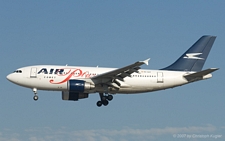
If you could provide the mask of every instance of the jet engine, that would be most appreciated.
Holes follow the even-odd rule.
[[[82,93],[67,91],[62,91],[62,99],[65,100],[71,100],[76,101],[80,99],[88,98],[89,94],[87,93]]]
[[[91,90],[95,88],[95,85],[92,84],[84,81],[85,80],[69,80],[67,86],[68,91],[73,92],[79,92],[81,93],[86,91]]]
[[[92,84],[83,80],[69,80],[67,84],[67,90],[69,91],[62,91],[62,99],[65,100],[72,100],[76,101],[80,99],[87,98],[88,98],[88,94],[90,89],[91,90],[95,88],[95,85]]]

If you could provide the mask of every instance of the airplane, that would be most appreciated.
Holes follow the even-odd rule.
[[[107,106],[112,99],[114,94],[132,94],[149,92],[168,89],[198,81],[207,79],[212,77],[212,72],[218,70],[218,68],[211,68],[203,70],[202,69],[214,42],[217,36],[204,35],[197,41],[182,55],[172,64],[167,67],[157,70],[153,70],[141,69],[141,65],[145,64],[148,65],[150,58],[143,61],[138,61],[125,67],[119,68],[86,67],[76,66],[39,65],[23,67],[6,76],[8,80],[20,86],[31,88],[34,93],[34,101],[38,100],[37,90],[61,91],[63,100],[77,101],[80,99],[88,98],[89,94],[95,93],[99,93],[100,99],[96,104],[98,107]]]

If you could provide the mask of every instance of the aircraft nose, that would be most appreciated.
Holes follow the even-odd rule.
[[[6,76],[7,80],[11,81],[12,77],[11,79],[11,74],[10,74]]]
[[[13,79],[13,74],[10,74],[6,76],[7,80],[9,80],[11,82],[15,82],[14,77]]]
[[[21,75],[19,75],[15,73],[12,73],[6,76],[7,80],[8,80],[13,83],[16,84],[20,85],[21,83],[21,77],[22,79]]]

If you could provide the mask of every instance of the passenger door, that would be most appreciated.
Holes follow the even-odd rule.
[[[37,68],[31,68],[30,77],[31,78],[37,78]]]
[[[163,79],[163,72],[157,72],[157,83],[163,83],[164,82]]]

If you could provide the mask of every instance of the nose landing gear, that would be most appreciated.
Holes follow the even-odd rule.
[[[108,94],[99,93],[100,99],[102,99],[95,104],[99,107],[103,106],[101,105],[107,106],[109,104],[109,100],[110,102],[113,98],[113,96]]]
[[[34,95],[33,99],[36,101],[38,100],[37,89],[38,88],[33,88]]]

